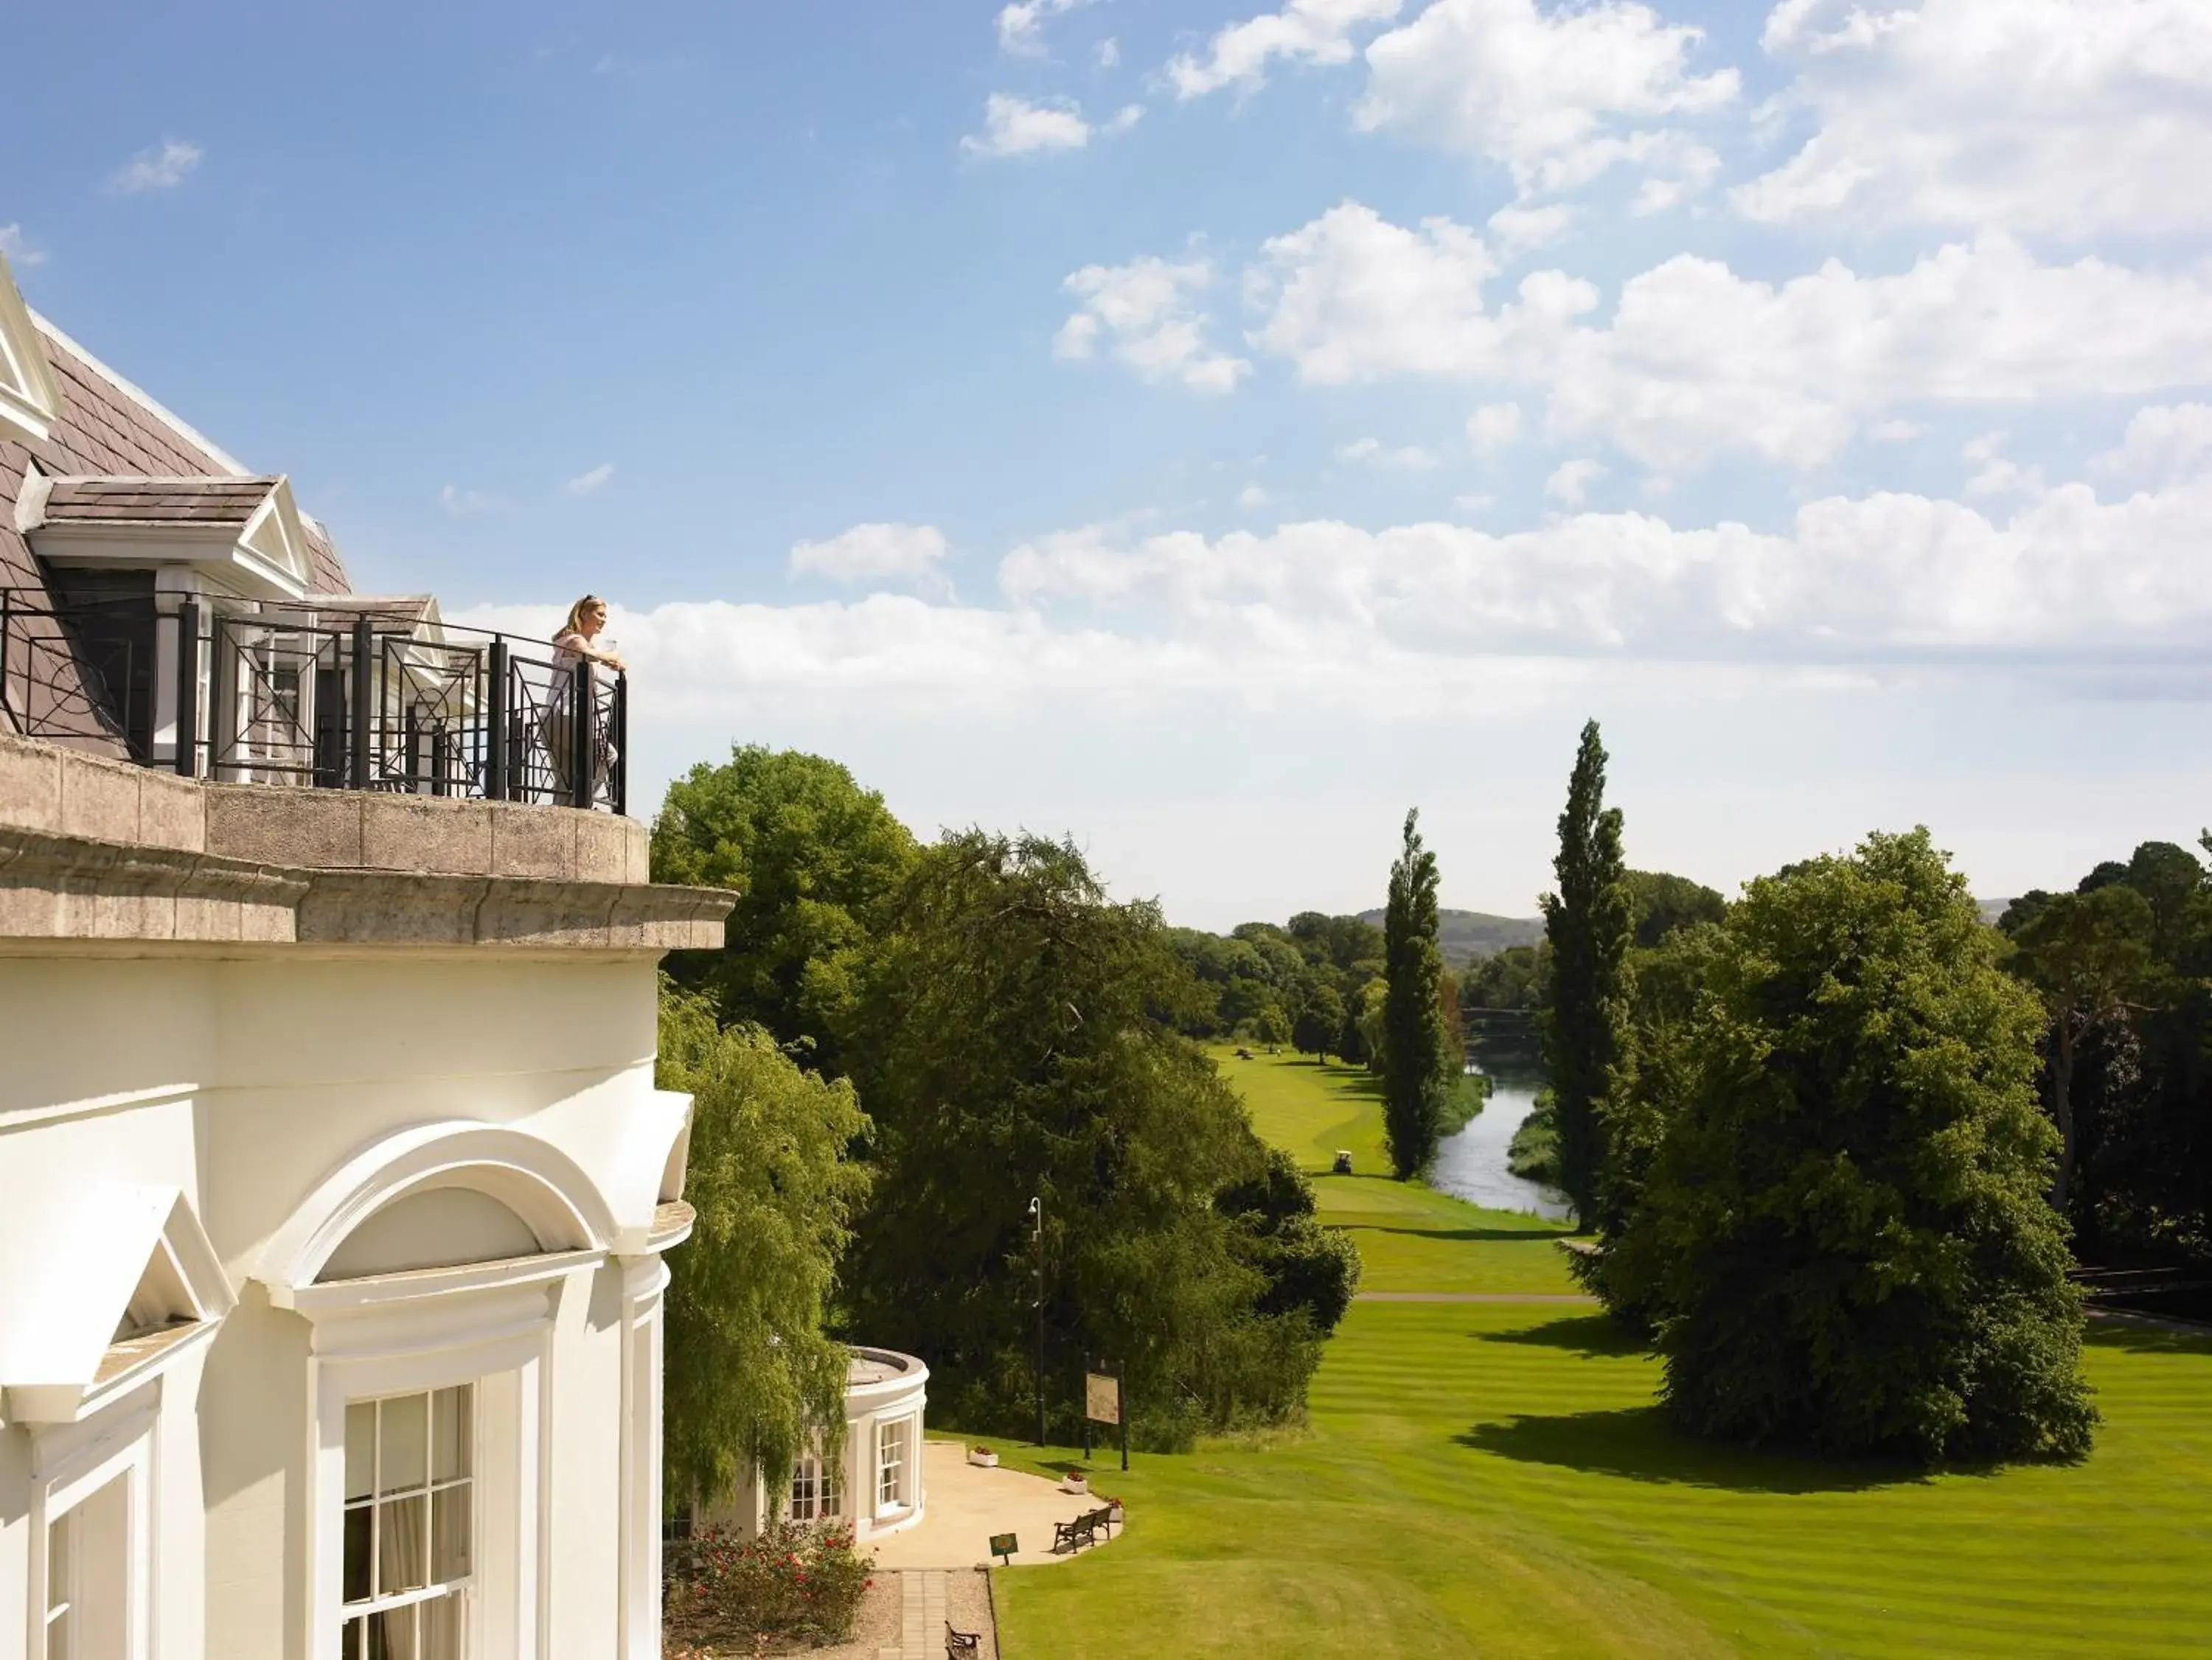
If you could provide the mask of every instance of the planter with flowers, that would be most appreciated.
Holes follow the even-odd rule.
[[[1120,1498],[1102,1494],[1097,1495],[1099,1503],[1109,1511],[1109,1522],[1111,1525],[1118,1526],[1125,1524],[1125,1515],[1123,1501]]]
[[[971,1465],[988,1469],[998,1467],[1000,1461],[997,1454],[989,1446],[974,1445],[969,1448],[967,1456],[968,1461]]]
[[[1086,1472],[1074,1469],[1065,1475],[1060,1486],[1062,1492],[1077,1495],[1086,1495],[1089,1492]]]

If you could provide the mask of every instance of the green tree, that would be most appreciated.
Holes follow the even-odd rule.
[[[1583,727],[1565,807],[1559,821],[1559,848],[1554,864],[1558,891],[1542,898],[1551,970],[1545,1045],[1553,1094],[1562,1186],[1584,1226],[1596,1223],[1598,1190],[1605,1157],[1602,1111],[1614,1068],[1622,1057],[1626,1015],[1623,975],[1635,917],[1623,858],[1621,814],[1603,805],[1607,756],[1594,719]]]
[[[1407,1181],[1424,1174],[1433,1162],[1440,1139],[1446,1092],[1463,1069],[1455,1033],[1447,1030],[1442,986],[1444,970],[1437,938],[1437,865],[1419,834],[1417,809],[1406,816],[1401,854],[1391,868],[1385,917],[1385,989],[1381,1046],[1386,1142],[1396,1178]]]
[[[1925,832],[1870,837],[1852,856],[1817,858],[1752,884],[1729,913],[1705,970],[1651,1176],[1628,1229],[1607,1251],[1656,1322],[1668,1411],[1689,1430],[1732,1440],[1933,1461],[2082,1455],[2096,1419],[2079,1366],[2083,1318],[2061,1221],[2045,1201],[2057,1141],[2032,1087],[2041,1018],[2034,998],[1998,966],[2000,942]]]
[[[793,1460],[818,1436],[834,1449],[843,1433],[848,1349],[823,1332],[837,1264],[868,1184],[866,1168],[848,1160],[848,1149],[867,1126],[849,1083],[827,1081],[799,1068],[759,1027],[719,1028],[710,1004],[662,982],[657,1082],[694,1095],[684,1198],[697,1213],[692,1237],[670,1255],[664,1415],[665,1489],[670,1505],[726,1498],[741,1478],[757,1467],[770,1493],[787,1491]]]
[[[1646,949],[1656,948],[1675,930],[1701,923],[1718,924],[1724,913],[1726,902],[1721,894],[1692,880],[1669,873],[1629,870],[1625,872],[1635,921],[1633,945]]]
[[[1325,1063],[1328,1053],[1337,1051],[1346,1021],[1345,1001],[1332,985],[1317,982],[1307,987],[1292,1027],[1291,1041],[1299,1052],[1312,1054]]]
[[[2051,896],[2017,931],[2015,967],[2040,996],[2049,1025],[2045,1074],[2051,1116],[2060,1133],[2061,1145],[2051,1201],[2063,1214],[2068,1209],[2077,1160],[2078,1135],[2073,1092],[2078,1051],[2085,1037],[2099,1025],[2124,1019],[2128,1003],[2150,978],[2155,964],[2151,943],[2157,925],[2151,903],[2132,886],[2115,883],[2082,893]]]
[[[730,761],[718,767],[702,763],[671,786],[652,832],[651,872],[654,882],[732,888],[740,895],[727,921],[723,950],[674,954],[668,967],[679,982],[713,998],[724,1024],[760,1023],[781,1043],[811,1042],[817,1063],[836,1070],[833,1034],[854,995],[854,973],[887,902],[916,857],[913,838],[875,792],[863,790],[843,766],[816,755],[748,746],[733,748]]]
[[[1666,1133],[1671,1104],[1681,1098],[1686,1072],[1696,1062],[1694,1024],[1702,993],[1723,939],[1719,922],[1700,921],[1673,928],[1653,948],[1632,949],[1626,975],[1626,1037],[1600,1112],[1607,1155],[1597,1184],[1594,1223],[1607,1245],[1631,1232]],[[1604,1301],[1609,1312],[1634,1330],[1649,1332],[1656,1312],[1641,1300],[1632,1278],[1615,1275],[1618,1254],[1602,1250],[1570,1260],[1575,1276]],[[1548,1118],[1544,1135],[1555,1161],[1557,1148]],[[1535,1162],[1539,1144],[1532,1136],[1526,1162]]]
[[[1332,1331],[1347,1311],[1359,1280],[1361,1263],[1356,1248],[1343,1231],[1319,1224],[1312,1185],[1287,1151],[1269,1147],[1259,1173],[1224,1189],[1215,1200],[1215,1209],[1238,1223],[1238,1254],[1266,1275],[1268,1283],[1258,1306],[1267,1314],[1303,1313],[1320,1336]]]
[[[1319,1349],[1311,1318],[1261,1308],[1271,1282],[1216,1196],[1262,1171],[1264,1152],[1238,1100],[1204,1054],[1174,1030],[1184,978],[1154,905],[1111,903],[1072,845],[966,831],[925,851],[907,881],[871,963],[848,1046],[872,1118],[875,1196],[848,1263],[854,1329],[927,1358],[938,1411],[974,1428],[1017,1432],[1035,1421],[1035,1255],[1027,1208],[1033,1195],[1043,1201],[1047,1390],[1057,1422],[1074,1431],[1067,1382],[1085,1352],[1126,1365],[1135,1433],[1152,1445],[1297,1409]]]

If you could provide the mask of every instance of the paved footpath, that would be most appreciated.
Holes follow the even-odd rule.
[[[901,1606],[898,1646],[878,1648],[877,1660],[932,1660],[943,1653],[948,1609],[947,1571],[941,1569],[908,1569],[900,1572]]]

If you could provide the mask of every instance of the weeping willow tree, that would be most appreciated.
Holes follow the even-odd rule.
[[[725,1499],[757,1467],[770,1495],[787,1491],[794,1462],[817,1439],[834,1455],[842,1439],[848,1350],[823,1331],[838,1263],[869,1178],[847,1151],[868,1124],[848,1081],[828,1081],[800,1068],[757,1026],[718,1027],[710,1004],[663,981],[658,1083],[695,1096],[685,1197],[698,1215],[692,1237],[670,1256],[665,1380],[665,1485],[671,1506]]]

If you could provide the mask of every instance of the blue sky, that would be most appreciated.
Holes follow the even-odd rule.
[[[1928,821],[1986,894],[2063,881],[2149,835],[2191,841],[2205,820],[2204,649],[2212,644],[2212,199],[2181,182],[2212,175],[2212,9],[2190,0],[1800,0],[1762,7],[1490,0],[1001,1],[1000,4],[49,9],[9,18],[11,58],[76,70],[20,78],[0,117],[14,168],[0,191],[0,239],[32,304],[254,467],[288,471],[368,590],[438,591],[449,614],[538,623],[585,588],[611,594],[639,682],[635,758],[650,786],[738,738],[814,747],[846,760],[921,829],[975,821],[1074,833],[1111,881],[1199,924],[1376,902],[1402,809],[1422,805],[1453,904],[1526,912],[1540,887],[1576,727],[1604,721],[1633,857],[1723,886],[1872,829]]]

